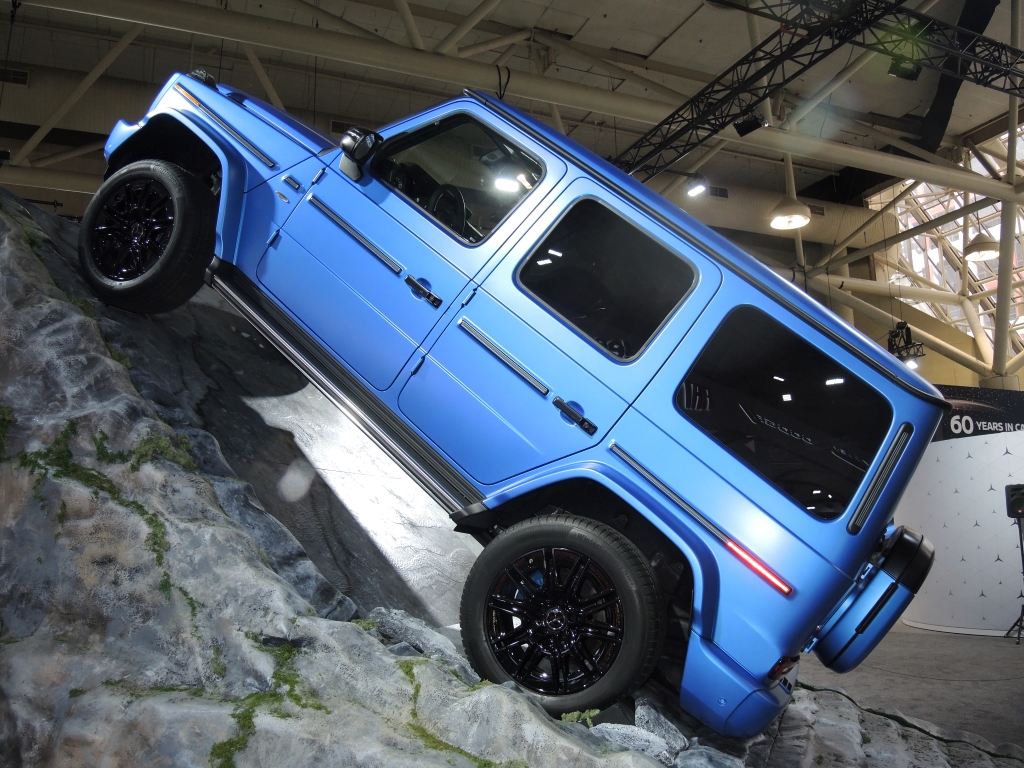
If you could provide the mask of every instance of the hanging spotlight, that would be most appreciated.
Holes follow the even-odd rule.
[[[982,232],[973,237],[964,250],[964,256],[968,261],[975,262],[986,261],[998,258],[999,254],[1000,246],[999,242],[991,236]]]
[[[771,213],[770,225],[773,229],[782,230],[789,230],[796,229],[806,226],[810,221],[810,208],[794,198],[787,197],[775,207]]]
[[[754,112],[735,121],[733,126],[737,133],[741,138],[761,128],[768,126],[768,122],[764,116],[758,112]]]
[[[888,351],[909,368],[914,369],[918,367],[917,359],[924,356],[923,343],[913,342],[910,326],[906,321],[900,321],[888,335]]]
[[[697,173],[692,173],[689,177],[684,186],[686,193],[689,197],[695,197],[707,191],[708,185],[707,179],[701,174]]]
[[[922,67],[917,63],[901,57],[893,57],[888,72],[890,76],[910,81],[917,81],[922,71]]]

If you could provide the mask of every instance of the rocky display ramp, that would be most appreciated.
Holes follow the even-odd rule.
[[[1024,750],[1008,745],[997,747],[969,734],[948,733],[896,713],[865,711],[839,692],[800,689],[781,719],[755,740],[723,740],[678,712],[670,692],[652,684],[610,713],[579,713],[565,721],[551,718],[515,686],[480,682],[448,638],[399,608],[360,605],[322,575],[287,528],[265,511],[251,485],[236,477],[212,434],[189,424],[187,411],[197,401],[187,369],[172,375],[143,359],[129,361],[105,333],[110,312],[89,297],[74,271],[76,228],[5,195],[0,220],[0,766],[356,766],[813,766],[1024,766]],[[123,334],[133,321],[122,313],[117,324]]]

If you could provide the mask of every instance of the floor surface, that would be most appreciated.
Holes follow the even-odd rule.
[[[825,669],[812,652],[801,659],[800,680],[810,685],[842,688],[862,706],[899,710],[902,714],[926,720],[946,729],[972,732],[997,745],[1006,741],[1024,747],[1024,644],[1016,646],[1014,639],[954,634],[917,629],[898,623],[860,667],[846,674],[837,674]]]

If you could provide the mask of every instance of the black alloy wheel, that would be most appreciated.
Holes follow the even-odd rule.
[[[611,667],[621,647],[624,630],[622,603],[617,590],[603,569],[588,556],[567,548],[546,547],[525,554],[509,564],[493,583],[487,603],[486,630],[490,646],[504,669],[521,686],[540,694],[563,695],[580,692],[598,682]]]
[[[98,298],[110,305],[133,312],[150,314],[169,311],[188,301],[202,286],[205,271],[213,259],[216,221],[216,197],[189,171],[166,161],[150,160],[132,163],[116,172],[103,183],[88,206],[80,226],[79,243],[79,261],[83,275]]]
[[[168,189],[156,179],[137,178],[124,180],[113,188],[103,203],[89,233],[93,248],[93,256],[97,269],[108,279],[120,282],[139,278],[155,265],[167,246],[172,234],[175,222],[174,204]]]
[[[496,682],[512,680],[538,697],[542,705],[552,713],[601,708],[642,685],[658,661],[664,633],[663,607],[656,577],[640,550],[613,528],[586,518],[560,514],[524,520],[503,532],[484,549],[471,570],[462,595],[461,626],[464,647],[475,670],[484,678]]]

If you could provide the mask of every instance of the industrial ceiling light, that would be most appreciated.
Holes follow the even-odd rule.
[[[789,230],[796,229],[806,226],[810,221],[810,208],[794,198],[787,197],[775,207],[771,213],[770,225],[773,229],[782,230]]]
[[[692,173],[684,186],[687,196],[691,197],[695,197],[707,191],[708,185],[707,179],[701,174],[697,173]]]
[[[918,367],[918,358],[924,357],[923,343],[913,341],[910,326],[906,321],[900,321],[888,335],[888,351],[909,368],[914,369]]]
[[[999,242],[994,238],[983,232],[979,232],[968,244],[964,250],[964,257],[969,261],[975,262],[986,261],[998,258],[1000,246]]]

